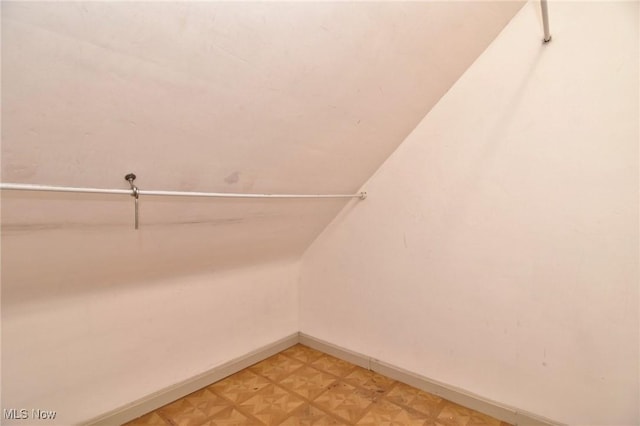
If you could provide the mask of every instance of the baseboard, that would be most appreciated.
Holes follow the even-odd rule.
[[[516,408],[507,406],[472,393],[411,372],[390,364],[299,332],[262,347],[245,355],[232,360],[196,376],[151,394],[138,400],[97,417],[85,423],[86,426],[114,426],[123,424],[235,373],[299,343],[368,369],[433,394],[515,425],[563,426],[563,424]]]
[[[273,343],[264,346],[243,356],[239,357],[191,378],[151,394],[138,400],[97,417],[85,423],[86,426],[110,426],[121,425],[160,407],[185,396],[265,359],[298,343],[300,334],[295,333]]]
[[[487,399],[475,394],[408,371],[393,365],[335,345],[300,332],[299,337],[299,343],[368,369],[433,394],[504,421],[515,425],[558,426],[563,424],[558,422],[512,407]]]

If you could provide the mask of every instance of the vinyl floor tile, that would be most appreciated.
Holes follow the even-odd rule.
[[[249,367],[251,371],[252,371],[276,382],[287,376],[304,365],[304,363],[292,358],[279,354],[277,354],[253,366]]]
[[[238,405],[239,410],[252,416],[258,419],[265,424],[270,425],[276,425],[282,421],[297,408],[305,403],[303,399],[291,392],[277,385],[271,384],[251,398]]]
[[[136,420],[128,423],[129,426],[167,426],[171,424],[162,418],[158,413],[154,411],[136,419]]]
[[[228,407],[221,411],[200,426],[254,426],[260,424],[241,413],[236,409],[232,407]]]
[[[394,426],[398,425],[417,426],[421,426],[428,425],[430,417],[412,410],[407,410],[387,400],[382,400],[375,403],[362,419],[356,424],[360,426]]]
[[[362,388],[380,393],[383,393],[391,388],[396,382],[396,381],[387,377],[366,369],[359,367],[355,369],[344,378],[344,381],[354,386],[358,386]]]
[[[346,422],[339,420],[320,409],[309,404],[305,404],[305,405],[294,411],[285,421],[281,423],[281,426],[330,426],[349,425]]]
[[[369,393],[343,382],[337,382],[314,400],[315,404],[326,411],[330,412],[350,423],[354,423],[362,417],[367,409],[375,400]]]
[[[189,402],[187,398],[183,398],[160,409],[160,414],[164,417],[170,420],[171,424],[178,426],[196,426],[202,424],[207,418],[207,414]]]
[[[398,382],[386,396],[386,398],[393,402],[402,406],[414,409],[424,414],[431,416],[438,414],[442,407],[442,399],[435,395],[424,392],[403,383]]]
[[[248,368],[182,398],[130,422],[125,426],[316,426],[343,425],[376,426],[511,426],[492,417],[459,405],[350,363],[301,345],[296,345]]]
[[[347,362],[326,354],[321,357],[315,361],[311,363],[312,366],[318,369],[340,377],[346,376],[354,370],[356,366],[348,362]]]
[[[238,403],[250,398],[258,391],[272,383],[265,378],[256,374],[246,369],[215,383],[207,388],[219,395],[225,397],[234,403]]]
[[[313,349],[307,347],[302,345],[296,345],[280,353],[293,358],[304,363],[309,363],[313,362],[318,359],[324,355],[323,353]]]
[[[472,410],[466,408],[454,403],[446,403],[437,417],[437,421],[442,424],[448,426],[467,426],[471,418]]]
[[[184,398],[194,407],[204,414],[206,418],[208,418],[229,407],[230,403],[225,399],[212,392],[210,389],[206,388],[191,394]]]
[[[337,377],[321,371],[309,366],[304,366],[294,374],[291,374],[280,382],[281,385],[286,388],[307,399],[312,400],[320,394],[329,388],[329,386],[337,381]]]
[[[501,426],[501,421],[485,414],[473,411],[472,411],[469,422],[465,426]]]

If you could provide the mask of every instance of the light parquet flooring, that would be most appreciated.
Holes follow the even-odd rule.
[[[491,417],[323,353],[298,344],[257,364],[130,422],[125,426],[176,426],[257,425],[308,426],[341,425],[391,426],[429,425],[438,426],[510,426]]]

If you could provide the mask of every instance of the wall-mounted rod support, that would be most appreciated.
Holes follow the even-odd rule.
[[[134,229],[138,230],[139,226],[139,189],[134,185],[134,181],[136,178],[136,174],[130,173],[125,176],[125,180],[129,182],[132,192],[131,196],[134,197]]]
[[[550,42],[552,38],[550,32],[549,28],[548,7],[547,0],[540,0],[541,2],[542,20],[543,24],[544,34],[543,42],[546,43]]]
[[[265,198],[288,199],[325,198],[354,198],[365,199],[367,195],[363,192],[355,194],[266,194],[232,193],[198,192],[174,191],[146,190],[138,189],[139,196],[166,196],[189,197],[231,198]],[[132,189],[112,189],[73,187],[53,186],[34,184],[4,183],[0,183],[0,190],[40,191],[49,192],[64,192],[87,193],[110,194],[133,195]]]

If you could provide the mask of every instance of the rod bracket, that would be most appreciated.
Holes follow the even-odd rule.
[[[130,185],[132,190],[132,194],[131,195],[137,199],[139,198],[139,189],[134,184],[135,178],[136,180],[136,175],[132,173],[128,173],[130,174],[125,175],[125,180],[127,180],[128,181]]]
[[[543,39],[543,44],[546,44],[550,42],[552,38],[550,33],[549,26],[548,7],[547,0],[540,0],[543,29],[544,36]]]
[[[134,220],[134,229],[138,230],[139,226],[139,206],[138,202],[139,198],[139,191],[138,187],[134,184],[135,178],[136,180],[136,175],[132,173],[128,173],[130,174],[125,175],[125,180],[129,182],[132,192],[131,196],[135,198],[134,213],[135,213]]]
[[[360,194],[359,199],[361,200],[365,200],[367,197],[367,192],[360,192]]]

